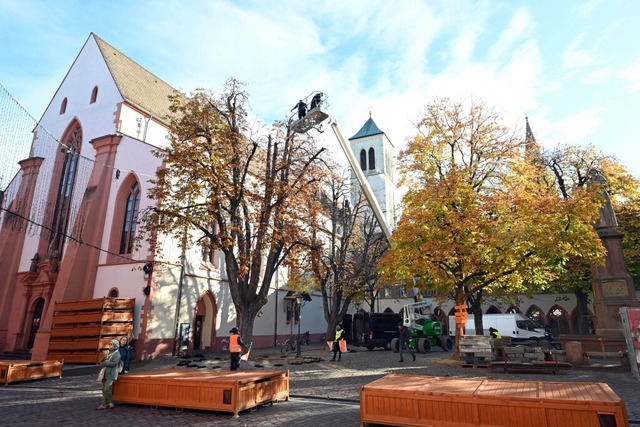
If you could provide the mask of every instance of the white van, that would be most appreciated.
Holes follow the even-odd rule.
[[[529,340],[537,341],[547,338],[545,330],[536,324],[529,318],[522,314],[518,313],[510,313],[506,314],[482,314],[484,336],[488,336],[490,327],[496,328],[501,336],[507,336],[511,337],[513,342]],[[465,335],[476,335],[475,330],[474,315],[469,315],[465,327]],[[456,335],[456,325],[454,316],[449,316],[449,333],[452,337]]]

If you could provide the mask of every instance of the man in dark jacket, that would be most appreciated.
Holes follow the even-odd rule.
[[[400,358],[399,362],[404,362],[403,357],[403,348],[406,344],[407,349],[411,355],[414,361],[417,359],[413,350],[410,346],[411,332],[405,327],[403,323],[398,323],[399,331],[399,343],[398,347],[399,347]]]

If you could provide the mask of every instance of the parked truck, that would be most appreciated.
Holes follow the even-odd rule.
[[[399,335],[398,327],[398,323],[402,321],[402,315],[399,313],[374,313],[358,312],[353,315],[353,330],[352,339],[353,345],[363,346],[370,350],[377,348],[389,349],[393,338],[397,339]]]
[[[434,346],[439,346],[445,351],[452,351],[454,343],[453,339],[447,335],[443,328],[442,322],[434,319],[433,316],[432,304],[429,300],[405,305],[402,312],[403,324],[411,333],[411,338],[409,342],[409,347],[415,349],[421,353],[429,353]],[[398,337],[391,341],[391,347],[394,352],[398,352],[400,343]]]
[[[482,314],[483,334],[488,336],[490,327],[497,329],[501,336],[505,336],[511,337],[512,342],[532,341],[539,342],[540,340],[551,339],[550,334],[542,327],[526,316],[520,313],[507,313],[503,314]],[[465,327],[465,335],[476,335],[475,326],[475,319],[474,315],[468,315],[467,321]],[[457,330],[454,316],[449,316],[449,333],[452,337],[456,335]]]

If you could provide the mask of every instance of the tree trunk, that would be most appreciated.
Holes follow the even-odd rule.
[[[574,288],[574,293],[577,301],[575,315],[576,325],[576,333],[580,335],[587,335],[591,333],[590,328],[590,320],[588,314],[589,295],[585,293],[581,287]]]

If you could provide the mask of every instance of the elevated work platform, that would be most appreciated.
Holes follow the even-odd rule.
[[[292,123],[291,128],[294,132],[300,133],[304,133],[314,128],[318,129],[322,122],[326,120],[330,115],[324,111],[323,111],[321,107],[315,107],[308,112],[304,117]]]

